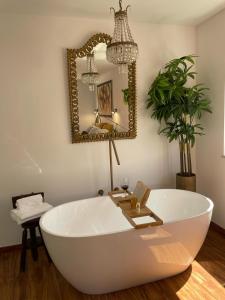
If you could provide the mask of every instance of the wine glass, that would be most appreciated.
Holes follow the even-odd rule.
[[[124,191],[128,192],[127,191],[129,187],[129,179],[126,177],[124,177],[121,181],[121,187]]]

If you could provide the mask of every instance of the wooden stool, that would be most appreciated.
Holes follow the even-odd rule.
[[[50,263],[51,259],[45,246],[42,236],[41,230],[39,224],[40,217],[38,217],[23,223],[21,225],[23,229],[22,238],[21,260],[20,261],[20,272],[24,272],[26,268],[26,251],[27,249],[31,249],[32,255],[33,260],[36,261],[38,258],[38,247],[43,245],[47,256]],[[19,199],[28,197],[41,194],[44,202],[44,194],[45,193],[42,192],[38,193],[31,193],[29,194],[12,197],[12,203],[14,210],[16,207],[16,201]],[[40,233],[40,237],[36,237],[36,229],[38,229],[39,233]],[[27,238],[28,232],[29,231],[30,238],[29,239]]]

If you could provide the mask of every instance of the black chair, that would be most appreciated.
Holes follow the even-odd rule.
[[[51,259],[46,248],[43,240],[41,231],[39,223],[40,217],[38,217],[23,223],[21,225],[23,229],[22,238],[21,260],[20,261],[20,272],[24,272],[26,268],[26,251],[27,249],[31,249],[33,259],[35,262],[38,258],[38,247],[43,245],[47,256],[50,263]],[[14,210],[16,207],[16,201],[19,199],[28,197],[41,194],[44,202],[44,194],[45,193],[42,192],[38,193],[32,193],[24,195],[16,196],[12,197],[12,203]],[[37,228],[41,236],[37,237],[36,233]],[[30,237],[28,240],[28,230],[29,232]]]

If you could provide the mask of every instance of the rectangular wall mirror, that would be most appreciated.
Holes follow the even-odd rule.
[[[72,143],[102,141],[112,139],[124,139],[136,137],[136,67],[135,63],[127,67],[127,72],[123,73],[119,73],[118,66],[107,61],[106,56],[106,49],[111,40],[110,36],[104,33],[100,33],[93,36],[82,48],[76,49],[67,49],[68,73],[71,115],[72,137]]]

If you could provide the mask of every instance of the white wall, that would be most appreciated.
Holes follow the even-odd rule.
[[[206,130],[206,135],[198,139],[197,146],[197,159],[198,191],[209,196],[214,201],[215,205],[213,219],[216,223],[225,228],[225,158],[221,156],[224,154],[224,98],[225,76],[225,38],[224,34],[225,22],[225,11],[223,11],[198,27],[197,31],[198,41],[198,62],[199,82],[204,82],[206,86],[210,88],[209,95],[212,102],[213,114],[205,114],[203,120]]]
[[[0,246],[10,245],[20,241],[20,228],[10,220],[9,213],[11,206],[11,196],[34,191],[44,191],[47,201],[55,205],[80,198],[95,196],[99,188],[109,189],[108,142],[79,144],[71,144],[69,107],[65,47],[79,47],[94,33],[104,31],[111,34],[113,30],[113,23],[112,19],[104,21],[95,19],[79,19],[69,18],[14,15],[1,15],[0,22],[0,125],[0,159],[1,163],[0,172]],[[121,176],[129,177],[132,188],[138,179],[142,180],[152,188],[173,186],[175,177],[174,173],[178,170],[176,146],[169,147],[166,139],[157,134],[158,126],[157,122],[151,119],[145,109],[145,101],[149,86],[160,68],[169,60],[175,57],[195,52],[195,29],[191,27],[164,25],[148,25],[143,23],[131,24],[134,37],[139,45],[140,54],[137,65],[137,104],[138,137],[133,140],[124,140],[116,142],[121,161],[121,167],[115,167],[115,181],[119,183]]]

